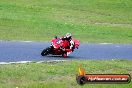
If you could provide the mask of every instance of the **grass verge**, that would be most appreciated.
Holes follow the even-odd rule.
[[[132,7],[132,1],[130,0],[100,0],[102,1],[96,0],[84,0],[86,1],[78,0],[56,0],[58,1],[52,0],[4,0],[0,0],[0,40],[27,40],[44,41],[48,41],[51,39],[56,35],[61,35],[61,36],[68,32],[72,33],[74,37],[84,42],[102,42],[123,43],[132,43],[132,10],[131,5]]]
[[[116,73],[121,74],[128,74],[132,75],[132,64],[131,66],[132,60],[121,60],[115,59],[117,60],[74,60],[73,62],[73,60],[62,62],[52,62],[36,63],[19,64],[1,65],[0,66],[0,88],[108,88],[106,87],[113,88],[130,88],[132,87],[132,83],[128,84],[87,84],[83,86],[78,85],[76,82],[76,75],[78,72],[78,68],[81,64],[85,69],[87,74],[88,73],[91,73],[96,74],[94,73],[101,74],[106,74],[104,73],[112,74]]]

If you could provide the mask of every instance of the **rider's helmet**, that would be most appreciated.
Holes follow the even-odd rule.
[[[72,37],[71,33],[66,33],[65,37],[68,39],[71,39]]]

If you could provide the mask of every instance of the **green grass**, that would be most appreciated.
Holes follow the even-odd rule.
[[[24,40],[45,41],[49,41],[53,37],[56,35],[63,35],[68,32],[74,33],[73,34],[73,36],[83,42],[102,42],[123,43],[132,43],[132,1],[130,0],[0,0],[0,40]]]
[[[72,60],[64,62],[46,62],[38,64],[38,63],[17,64],[5,65],[0,65],[0,88],[130,88],[132,87],[132,83],[128,84],[88,84],[81,86],[76,83],[76,74],[78,74],[78,69],[81,64],[84,69],[85,67],[86,73],[93,74],[124,74],[128,74],[132,75],[132,60],[121,60],[115,59],[117,60],[74,60],[74,61]]]

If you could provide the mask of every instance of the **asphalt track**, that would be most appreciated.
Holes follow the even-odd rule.
[[[0,41],[0,62],[8,62],[25,61],[35,61],[52,60],[58,60],[80,59],[131,59],[132,61],[132,45],[130,44],[118,44],[100,43],[97,44],[93,43],[81,43],[81,44],[78,50],[77,48],[72,54],[70,54],[68,58],[63,58],[60,56],[46,56],[42,57],[40,54],[42,50],[50,45],[50,42],[39,42],[21,41]]]

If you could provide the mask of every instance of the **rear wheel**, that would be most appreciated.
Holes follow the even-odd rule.
[[[48,55],[51,51],[51,47],[48,47],[42,51],[41,54],[43,56]]]

